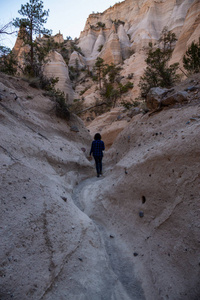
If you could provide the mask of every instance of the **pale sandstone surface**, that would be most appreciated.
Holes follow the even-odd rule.
[[[193,1],[191,6],[187,13],[184,24],[181,31],[179,38],[176,44],[176,46],[174,50],[171,62],[173,63],[178,62],[182,65],[182,61],[183,55],[184,55],[186,50],[191,44],[194,41],[198,42],[199,38],[200,24],[200,19],[199,15],[200,7],[200,2],[198,0],[194,1]]]
[[[86,64],[85,59],[81,54],[76,51],[75,51],[71,54],[68,66],[70,67],[74,67],[74,68],[78,67],[78,69],[81,69],[86,67]]]
[[[101,299],[131,299],[124,286],[110,266],[109,255],[105,247],[105,242],[100,230],[94,221],[82,212],[76,205],[76,197],[75,188],[81,181],[95,175],[94,167],[87,158],[92,140],[80,119],[73,116],[67,122],[55,117],[52,101],[42,95],[42,91],[31,88],[22,80],[0,75],[0,97],[1,141],[0,145],[1,167],[1,182],[0,186],[1,204],[1,226],[0,274],[1,278],[0,289],[0,299],[5,300],[12,298],[18,300],[25,299]],[[138,282],[135,293],[139,295],[139,299],[143,299],[143,293]]]
[[[199,256],[200,242],[199,221],[200,209],[199,196],[200,180],[199,176],[200,158],[200,109],[198,105],[166,110],[154,115],[139,115],[133,118],[127,127],[119,135],[112,147],[106,154],[104,158],[104,176],[100,182],[87,184],[82,191],[81,206],[83,211],[105,227],[108,234],[111,233],[114,238],[111,242],[113,249],[120,251],[126,265],[127,261],[134,264],[133,269],[134,276],[141,281],[146,299],[198,299],[200,295],[200,281]],[[115,253],[111,253],[114,262]],[[87,204],[90,197],[90,206]],[[142,218],[138,213],[142,213]]]
[[[120,25],[118,29],[118,35],[120,43],[122,55],[122,58],[125,59],[129,57],[130,57],[130,49],[131,43],[129,39],[127,34],[123,25]]]
[[[105,144],[105,147],[107,151],[111,146],[115,140],[118,134],[127,126],[128,122],[128,120],[123,118],[124,119],[121,119],[121,115],[123,114],[124,109],[120,107],[113,109],[109,112],[103,114],[95,118],[87,127],[90,132],[91,136],[94,137],[95,133],[99,132],[100,133]]]
[[[19,57],[21,56],[20,53],[21,48],[24,46],[24,42],[22,36],[23,38],[24,32],[22,28],[21,30],[19,30],[15,44],[13,50],[14,54]]]
[[[83,37],[82,42],[82,43],[78,45],[80,46],[85,56],[88,57],[90,56],[93,50],[93,48],[95,44],[97,37],[96,33],[91,30],[90,29],[87,35]]]
[[[91,240],[95,231],[88,218],[75,207],[71,199],[71,192],[74,186],[81,180],[88,177],[91,172],[91,166],[81,148],[85,147],[89,151],[90,138],[81,121],[74,117],[67,123],[54,117],[52,110],[53,102],[42,96],[42,92],[32,89],[22,81],[12,80],[1,78],[0,92],[1,96],[1,143],[0,147],[1,157],[1,261],[1,299],[41,299],[42,295],[48,290],[55,279],[60,273],[68,261],[81,246],[84,239],[85,231],[91,230]],[[70,130],[71,126],[77,126],[79,130],[78,134]],[[80,263],[77,253],[73,259]],[[88,250],[94,247],[85,241],[88,245]],[[14,100],[17,94],[18,98]]]
[[[56,76],[59,80],[55,87],[61,91],[65,93],[65,94],[68,98],[68,102],[71,103],[73,100],[73,91],[71,81],[70,82],[68,67],[65,62],[62,56],[62,55],[55,51],[51,51],[48,55],[48,57],[46,58],[48,62],[43,66],[44,71],[44,75],[45,75],[49,78],[53,77],[56,78]],[[30,47],[28,45],[24,46],[24,42],[22,38],[22,36],[23,32],[19,31],[17,39],[13,49],[13,53],[14,53],[18,61],[20,68],[18,68],[18,73],[22,75],[21,67],[23,69],[25,64],[24,55],[24,53],[28,53],[30,51]],[[59,33],[53,37],[54,41],[55,42],[59,43],[59,44],[64,42],[63,35]],[[38,42],[42,44],[43,39],[40,36],[37,38]],[[84,59],[80,57],[79,61],[83,64],[84,64]],[[72,59],[73,61],[73,57],[72,55]]]
[[[46,64],[44,66],[44,74],[49,78],[53,77],[55,78],[59,78],[59,81],[57,82],[55,87],[61,91],[64,92],[67,97],[68,101],[70,104],[73,100],[73,91],[71,81],[70,82],[68,67],[65,62],[62,56],[62,55],[55,51],[51,51],[48,56],[48,60]]]
[[[83,96],[85,100],[84,101],[85,104],[87,104],[87,106],[94,105],[95,102],[97,98],[96,97],[96,87],[94,86],[90,87],[92,88],[88,88],[88,89],[83,95],[85,96]],[[79,86],[78,89],[80,91],[79,94],[77,94],[77,97],[80,98],[80,92],[82,92],[84,90],[84,86]]]
[[[131,36],[132,47],[137,50],[142,48],[143,46],[147,46],[150,41],[157,42],[164,27],[167,26],[169,30],[173,30],[179,38],[182,27],[184,24],[187,13],[190,8],[195,1],[196,0],[190,1],[187,0],[178,2],[173,0],[167,1],[156,1],[152,0],[140,1],[134,1],[126,0],[108,9],[102,13],[92,14],[88,17],[84,30],[81,32],[79,44],[82,49],[86,48],[87,49],[85,41],[89,42],[91,37],[93,37],[91,41],[98,37],[98,32],[96,32],[89,27],[97,25],[98,21],[105,24],[105,33],[107,33],[109,39],[109,28],[111,31],[113,25],[112,21],[119,20],[124,22],[124,28],[123,39],[121,39],[121,47],[128,45],[127,34]],[[121,38],[121,33],[119,29],[118,34]],[[91,47],[93,47],[94,43],[90,43]],[[199,8],[195,14],[198,15]],[[92,51],[92,48],[89,50]],[[87,56],[86,51],[85,54]]]
[[[72,53],[70,58],[69,65],[75,67],[77,61],[80,69],[86,67],[92,69],[98,56],[102,57],[106,63],[122,64],[123,69],[121,72],[122,76],[126,74],[134,73],[134,87],[131,92],[131,96],[133,100],[139,96],[139,89],[138,84],[146,66],[145,60],[147,50],[146,48],[150,41],[157,45],[161,32],[166,25],[168,29],[174,31],[178,39],[171,62],[178,62],[182,64],[182,58],[187,48],[193,40],[197,40],[199,36],[199,17],[200,5],[198,0],[170,1],[164,0],[160,1],[150,0],[142,0],[138,1],[126,0],[111,7],[102,13],[94,13],[89,16],[86,22],[84,30],[82,31],[78,40],[78,45],[85,57],[76,52]],[[57,87],[69,95],[70,102],[72,102],[73,98],[77,98],[74,94],[70,84],[68,71],[59,57],[55,57],[57,58],[49,64],[50,76],[55,73],[60,79]],[[22,40],[18,37],[14,49],[23,64],[22,54],[24,50],[22,46]],[[52,38],[59,43],[63,42],[63,36],[59,33]],[[98,26],[98,22],[106,25],[104,27]],[[90,103],[93,95],[88,98]],[[100,46],[103,46],[100,52]]]
[[[125,59],[121,65],[122,69],[120,75],[126,78],[133,73],[133,78],[129,80],[135,85],[127,94],[123,95],[125,101],[135,100],[140,94],[139,82],[146,66],[145,60],[147,56],[147,51],[146,47],[150,41],[157,44],[162,30],[166,26],[175,33],[178,39],[170,63],[179,62],[182,68],[182,58],[187,48],[193,40],[198,40],[199,24],[199,15],[200,7],[199,1],[149,1],[124,1],[112,7],[100,14],[91,14],[86,23],[84,30],[80,36],[80,46],[84,38],[88,37],[88,33],[92,31],[89,25],[95,25],[99,22],[105,23],[105,29],[101,30],[106,38],[106,41],[100,55],[106,62],[110,63],[114,61],[113,50],[116,58],[115,63],[120,62],[120,54],[122,58],[127,53],[131,54],[130,50],[136,51],[129,58]],[[93,98],[94,103],[99,96],[92,93],[85,99],[86,106],[89,99],[90,106]],[[111,20],[120,20],[126,23],[115,27]],[[96,127],[94,119],[90,127]],[[115,46],[113,48],[109,46],[109,38],[110,44]],[[108,125],[104,131],[109,131]],[[131,38],[129,42],[128,34]],[[115,43],[113,37],[116,36]],[[119,41],[117,47],[117,37]],[[182,71],[178,70],[182,75]],[[113,134],[113,124],[112,127]]]
[[[53,37],[54,41],[54,42],[59,43],[59,44],[64,42],[63,34],[61,34],[60,32]]]
[[[25,59],[24,55],[30,51],[30,49],[29,45],[24,45],[24,40],[26,33],[25,35],[24,29],[20,29],[18,33],[16,41],[14,46],[12,50],[12,51],[16,58],[18,62],[17,72],[20,74],[22,74],[22,69],[24,68],[25,64]]]
[[[183,56],[187,48],[193,40],[197,40],[199,36],[199,17],[200,5],[198,0],[191,0],[177,1],[173,0],[167,1],[156,1],[152,0],[134,1],[126,0],[113,6],[102,13],[91,14],[86,21],[85,27],[80,36],[79,45],[83,50],[87,62],[90,67],[95,63],[95,59],[99,56],[103,58],[106,63],[111,63],[120,64],[124,58],[121,74],[134,73],[134,87],[132,91],[132,95],[133,99],[139,96],[139,89],[138,85],[140,77],[142,76],[146,65],[145,61],[148,44],[152,42],[157,45],[162,31],[166,27],[174,32],[178,40],[170,63],[179,62],[181,65]],[[105,40],[104,46],[102,50],[99,54],[95,51],[96,55],[91,56],[96,40],[98,40],[100,34],[104,34]],[[98,22],[104,23],[105,27],[100,31],[91,29],[91,26],[97,26]],[[114,26],[113,22],[119,20],[125,23]],[[135,54],[131,55],[131,51],[135,51]],[[130,42],[128,37],[130,37]]]
[[[99,52],[102,52],[98,50],[100,50],[100,48],[102,48],[104,46],[105,42],[105,38],[102,28],[100,31],[100,34],[99,34],[94,46],[92,53],[92,55],[94,58],[95,60],[96,58],[99,54]]]
[[[99,179],[95,177],[94,164],[87,160],[92,139],[80,120],[72,116],[68,122],[56,118],[52,109],[52,102],[43,96],[41,91],[31,88],[23,81],[1,76],[0,95],[1,141],[0,145],[1,165],[1,249],[0,253],[1,281],[1,299],[81,299],[136,300],[145,299],[197,299],[200,294],[199,286],[199,208],[200,131],[200,113],[199,102],[179,108],[168,109],[154,115],[136,115],[121,133],[109,151],[105,153],[103,163],[104,176]]]
[[[113,31],[106,42],[105,46],[102,50],[101,55],[100,53],[101,58],[103,58],[105,62],[109,63],[113,63],[116,65],[122,63],[122,54],[121,50],[119,37],[115,31]]]
[[[0,99],[1,140],[0,144],[1,166],[1,228],[0,274],[1,278],[0,297],[3,300],[11,299],[67,299],[160,300],[164,299],[185,300],[197,300],[200,296],[200,279],[199,188],[200,146],[199,142],[200,118],[199,103],[189,102],[186,106],[167,109],[152,115],[138,115],[130,119],[122,118],[119,108],[94,120],[89,126],[91,137],[80,120],[73,117],[68,123],[54,117],[53,103],[42,95],[39,90],[32,89],[22,81],[1,77],[0,92]],[[121,75],[126,76],[134,72],[133,80],[135,87],[131,92],[131,97],[137,97],[139,90],[137,84],[145,66],[145,48],[150,41],[157,42],[163,27],[167,26],[176,33],[178,38],[172,62],[181,61],[183,55],[192,40],[198,40],[199,24],[199,0],[171,1],[138,1],[126,0],[99,14],[91,14],[81,35],[79,43],[85,56],[84,60],[88,66],[92,67],[98,54],[108,62],[118,63],[128,53],[129,47],[137,52],[124,61]],[[100,131],[108,149],[118,136],[110,150],[105,152],[103,162],[104,176],[99,179],[95,178],[94,160],[91,164],[87,159],[93,134]],[[50,75],[55,73],[61,77],[62,87],[66,88],[66,79],[69,84],[66,92],[71,91],[71,85],[65,64],[60,57],[57,56],[50,64],[51,70]],[[89,88],[85,93],[86,104],[91,105],[99,95],[94,86]],[[100,21],[106,24],[105,29],[91,30],[90,25],[95,25]],[[113,27],[114,19],[126,22],[123,26]],[[102,51],[98,52],[98,46],[105,41]],[[77,57],[73,53],[71,60],[73,66]],[[199,91],[192,96],[199,100]],[[78,89],[83,90],[85,85],[80,84]],[[129,34],[131,47],[127,46]],[[186,87],[195,83],[188,81]]]

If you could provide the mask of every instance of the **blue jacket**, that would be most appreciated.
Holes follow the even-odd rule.
[[[103,150],[105,150],[104,142],[100,140],[94,140],[92,143],[90,152],[90,156],[93,152],[93,156],[96,157],[103,157]]]

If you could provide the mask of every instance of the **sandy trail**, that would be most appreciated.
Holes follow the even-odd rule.
[[[93,177],[89,178],[83,181],[75,188],[73,193],[72,198],[75,204],[81,211],[87,215],[94,224],[101,238],[102,242],[101,244],[103,249],[110,272],[111,282],[108,282],[107,289],[107,294],[101,294],[101,299],[116,299],[123,300],[121,299],[140,300],[145,299],[143,291],[136,277],[135,279],[133,260],[127,256],[124,245],[118,244],[118,240],[116,238],[109,230],[106,226],[106,220],[101,219],[96,213],[96,211],[93,215],[93,207],[95,206],[95,202],[98,201],[96,197],[100,188],[101,182],[107,178],[103,176],[99,178]],[[101,277],[105,275],[101,272],[99,275]],[[116,284],[111,285],[109,284],[113,281]],[[109,298],[109,295],[112,295],[112,298]]]

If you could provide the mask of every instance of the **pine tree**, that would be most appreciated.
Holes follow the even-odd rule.
[[[164,87],[169,88],[173,86],[178,77],[177,78],[176,72],[178,67],[178,63],[173,64],[168,67],[168,63],[171,57],[173,50],[173,46],[177,39],[176,38],[175,34],[167,31],[167,28],[164,29],[159,40],[160,44],[158,49],[154,49],[152,43],[149,44],[149,48],[146,60],[144,61],[147,63],[147,67],[144,72],[144,75],[140,79],[139,85],[141,90],[141,97],[145,98],[151,88],[161,86],[159,87]]]
[[[0,71],[10,75],[15,75],[17,71],[17,63],[12,52],[9,48],[4,46],[0,46]]]
[[[198,43],[196,43],[193,41],[191,45],[188,48],[183,58],[183,65],[186,70],[190,73],[199,73],[200,71],[200,37]]]
[[[95,65],[95,69],[96,71],[99,84],[99,89],[101,89],[102,88],[101,83],[102,78],[103,74],[104,66],[105,68],[104,61],[102,58],[98,57],[97,57]]]
[[[35,42],[34,41],[34,36],[41,33],[44,34],[48,34],[50,30],[44,29],[43,24],[47,22],[47,18],[49,14],[49,10],[43,10],[43,1],[41,0],[29,0],[29,3],[24,4],[26,5],[21,5],[21,9],[17,12],[24,17],[22,18],[17,18],[13,20],[13,26],[21,28],[25,28],[27,34],[23,36],[24,40],[24,43],[29,45],[30,47],[30,73],[33,77],[35,75],[34,68],[34,51],[37,47],[37,43]]]

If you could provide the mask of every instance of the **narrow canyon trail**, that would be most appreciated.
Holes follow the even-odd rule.
[[[0,87],[2,98],[0,107],[1,129],[1,228],[1,245],[2,245],[0,270],[1,276],[0,299],[31,300],[144,300],[178,300],[199,299],[200,292],[199,287],[199,212],[200,122],[199,94],[194,94],[194,100],[187,105],[164,110],[151,116],[147,114],[134,116],[124,131],[120,133],[110,149],[106,151],[103,161],[103,176],[97,179],[94,163],[87,160],[92,139],[81,120],[72,115],[68,124],[49,113],[53,103],[39,92],[31,88],[32,99],[27,99],[28,83],[5,77]]]
[[[100,236],[101,242],[101,247],[105,257],[105,265],[107,265],[107,276],[109,277],[103,289],[99,291],[99,295],[96,295],[96,298],[89,298],[93,295],[87,294],[87,299],[98,299],[135,300],[141,300],[145,299],[143,291],[137,278],[135,277],[133,259],[127,254],[126,245],[122,245],[117,237],[107,228],[105,220],[98,216],[98,213],[93,215],[93,206],[95,206],[101,183],[107,180],[105,175],[99,178],[93,177],[87,179],[78,184],[78,185],[74,190],[72,197],[74,203],[82,212],[88,216],[95,227],[98,236]],[[106,273],[99,271],[99,277],[104,277]]]

